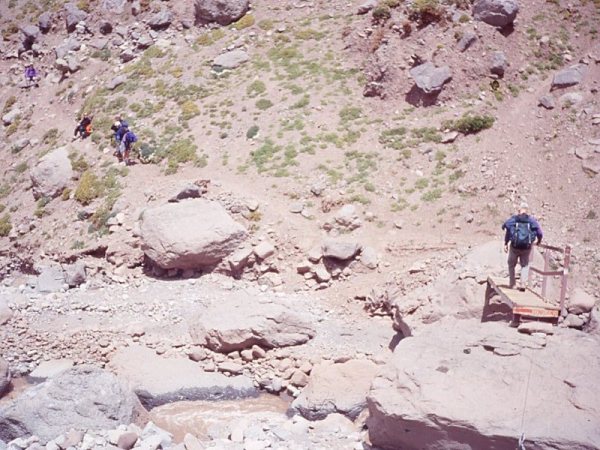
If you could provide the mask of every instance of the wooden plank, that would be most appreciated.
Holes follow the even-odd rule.
[[[560,306],[549,302],[544,299],[537,293],[530,289],[523,291],[516,289],[510,289],[508,285],[508,280],[501,278],[489,277],[488,282],[507,304],[513,308],[528,308],[531,310],[546,310],[553,311],[552,316],[553,317],[557,316],[556,312],[560,311]],[[515,314],[524,314],[518,312]],[[541,315],[546,313],[540,312]]]

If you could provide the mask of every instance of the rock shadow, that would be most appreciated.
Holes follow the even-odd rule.
[[[405,101],[406,101],[413,106],[418,107],[425,107],[434,106],[437,102],[439,96],[439,92],[432,93],[428,94],[419,88],[415,84],[405,96]]]
[[[499,295],[488,285],[485,294],[485,301],[480,322],[490,322],[501,321],[512,322],[512,309],[502,301]]]
[[[389,343],[388,345],[388,349],[393,352],[402,339],[406,337],[402,332],[397,332],[392,338]]]
[[[508,37],[515,31],[514,24],[510,24],[502,28],[499,28],[498,30],[500,34],[506,38]]]

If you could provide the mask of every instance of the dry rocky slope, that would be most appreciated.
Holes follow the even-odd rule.
[[[245,0],[125,1],[12,0],[0,3],[0,134],[0,450],[121,448],[236,449],[514,449],[522,435],[526,449],[599,449],[600,397],[593,385],[600,375],[600,317],[597,303],[600,274],[600,85],[600,6],[597,1],[437,0],[295,1]],[[546,243],[573,246],[569,296],[557,328],[535,323],[508,328],[506,309],[484,289],[487,275],[506,276],[500,224],[525,199],[544,227]],[[120,114],[139,137],[131,167],[116,162],[110,126]],[[290,398],[288,415],[272,410],[250,411],[268,393]],[[82,114],[94,115],[92,136],[83,140],[72,140],[73,129]],[[36,87],[25,83],[22,71],[31,62],[41,74]],[[169,407],[188,408],[186,418],[167,412]],[[547,292],[556,299],[559,287],[553,279]],[[552,267],[562,267],[562,257],[553,257]]]

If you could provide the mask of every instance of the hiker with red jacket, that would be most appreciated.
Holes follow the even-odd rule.
[[[521,273],[519,286],[519,290],[525,290],[527,285],[529,274],[529,260],[533,244],[537,239],[537,244],[540,245],[543,237],[542,229],[536,218],[528,214],[529,206],[523,201],[518,208],[518,213],[512,216],[502,224],[502,229],[505,230],[504,249],[508,254],[509,286],[512,290],[516,285],[515,272],[515,268],[518,261],[521,268]]]
[[[84,139],[90,135],[92,131],[92,123],[93,117],[85,114],[77,126],[74,131],[74,138],[80,137],[82,139]]]

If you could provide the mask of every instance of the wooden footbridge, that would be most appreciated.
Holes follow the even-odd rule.
[[[486,298],[486,308],[489,304],[489,300],[494,294],[498,295],[502,303],[511,308],[513,324],[518,324],[524,318],[549,321],[557,323],[563,309],[567,291],[567,283],[569,271],[571,247],[567,245],[564,249],[541,244],[536,247],[544,250],[544,264],[542,269],[533,266],[533,249],[530,264],[530,275],[527,285],[531,286],[532,273],[539,274],[542,278],[541,291],[537,292],[531,287],[521,290],[510,288],[508,279],[488,276]],[[547,292],[549,277],[561,277],[560,293],[558,298],[548,298]],[[551,263],[550,256],[553,251],[564,254],[562,270],[550,270]]]

